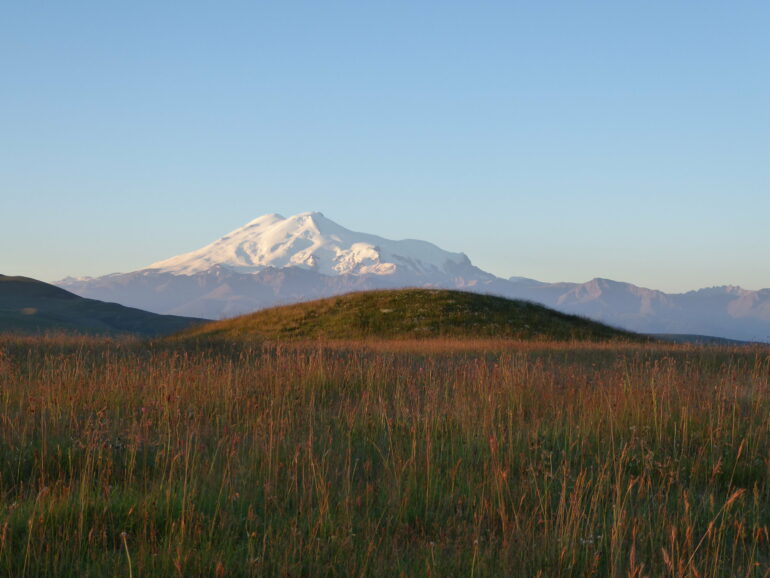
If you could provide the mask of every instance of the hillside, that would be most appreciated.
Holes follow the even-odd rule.
[[[183,330],[204,320],[191,318],[156,314],[112,303],[83,298],[55,286],[31,278],[0,275],[0,332],[39,333],[47,331],[59,331],[106,334],[135,334],[145,336],[163,335]]]
[[[468,292],[428,289],[402,289],[360,292],[298,304],[272,308],[236,318],[197,326],[182,333],[178,338],[219,338],[236,340],[247,338],[288,339],[330,338],[334,339],[466,337],[566,340],[643,339],[639,336],[578,317],[557,312],[536,304]]]

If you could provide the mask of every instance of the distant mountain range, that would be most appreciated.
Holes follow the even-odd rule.
[[[28,334],[42,333],[48,331],[64,331],[88,334],[133,334],[147,337],[169,334],[189,328],[203,320],[167,315],[160,315],[113,303],[109,303],[83,298],[58,287],[29,278],[0,275],[0,330]]]
[[[566,313],[576,314],[639,333],[708,335],[738,340],[770,342],[770,289],[751,291],[732,286],[708,288],[675,295],[605,279],[594,279],[586,283],[547,283],[519,277],[501,279],[474,266],[465,254],[445,251],[427,241],[409,240],[395,241],[369,234],[353,232],[314,212],[285,218],[277,214],[264,215],[203,248],[153,264],[142,270],[93,278],[67,278],[56,284],[81,296],[118,303],[159,313],[217,319],[239,315],[272,306],[311,300],[358,290],[409,287],[430,287],[458,289],[533,301]]]
[[[611,325],[649,334],[697,334],[746,341],[770,342],[770,289],[750,291],[733,286],[714,287],[678,294],[670,294],[621,282],[597,278],[585,283],[545,283],[529,279],[513,278],[509,280],[515,287],[506,296],[531,300],[561,311],[582,315]]]

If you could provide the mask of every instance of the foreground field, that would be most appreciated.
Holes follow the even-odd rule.
[[[202,347],[190,352],[170,346],[93,339],[0,337],[0,574],[7,576],[320,576],[327,575],[418,576],[764,576],[770,574],[770,350],[643,344],[588,345],[482,341],[339,343]]]

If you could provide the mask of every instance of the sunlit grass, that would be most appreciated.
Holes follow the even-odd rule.
[[[568,344],[480,340],[388,341],[199,346],[193,351],[160,344],[55,336],[43,338],[0,338],[0,574],[8,576],[256,576],[268,575],[599,576],[765,576],[770,570],[770,494],[770,351],[762,348],[705,348],[651,344]]]
[[[538,304],[488,295],[454,290],[414,288],[406,289],[365,291],[266,309],[238,317],[194,326],[173,337],[177,340],[212,339],[242,340],[267,339],[406,339],[498,339],[579,341],[599,341],[616,340],[642,342],[648,338],[580,317],[555,311]]]

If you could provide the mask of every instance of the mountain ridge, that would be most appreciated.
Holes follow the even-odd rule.
[[[51,331],[72,331],[80,333],[109,334],[133,334],[150,337],[176,332],[204,320],[170,315],[162,315],[120,305],[81,297],[59,287],[26,277],[0,275],[0,330],[29,334]]]
[[[263,215],[202,248],[151,264],[144,269],[94,278],[67,278],[55,284],[79,295],[118,303],[158,313],[221,319],[269,307],[328,297],[353,291],[415,287],[457,289],[532,301],[565,313],[579,315],[635,332],[697,334],[738,340],[770,342],[770,289],[751,291],[731,285],[673,294],[599,277],[583,283],[547,283],[521,277],[501,278],[477,268],[465,254],[446,251],[429,242],[406,239],[398,241],[346,229],[318,212],[306,212],[288,218],[276,213]]]

